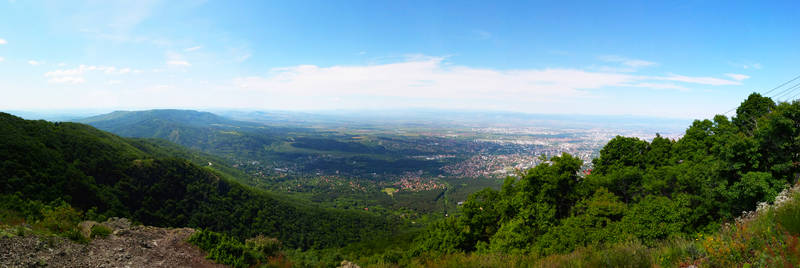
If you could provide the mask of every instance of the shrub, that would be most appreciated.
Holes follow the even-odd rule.
[[[90,238],[100,237],[104,238],[109,236],[112,232],[112,230],[108,227],[103,225],[97,224],[91,227]]]
[[[75,229],[77,224],[81,218],[81,213],[73,208],[65,202],[63,202],[59,205],[54,207],[52,206],[47,206],[43,207],[41,212],[43,216],[41,223],[42,226],[55,233],[63,233]]]
[[[260,234],[259,236],[252,238],[246,240],[246,246],[250,249],[261,254],[263,258],[271,257],[277,255],[281,249],[282,245],[278,239],[274,238],[266,237]]]
[[[73,229],[63,232],[61,235],[75,242],[80,243],[88,243],[89,239],[84,236],[77,228],[73,228]]]
[[[229,265],[235,267],[249,267],[260,263],[259,253],[250,248],[234,238],[227,235],[206,230],[199,229],[189,238],[188,242],[196,245],[208,253],[206,258],[221,264]]]
[[[800,234],[800,203],[799,194],[795,194],[793,198],[775,210],[775,217],[777,222],[781,228],[790,233],[794,235]]]

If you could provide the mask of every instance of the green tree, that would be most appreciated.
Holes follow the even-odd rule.
[[[758,119],[771,112],[776,108],[776,104],[770,98],[762,96],[757,93],[752,93],[736,110],[736,116],[733,120],[733,123],[738,127],[740,131],[752,137],[754,130],[758,128]]]

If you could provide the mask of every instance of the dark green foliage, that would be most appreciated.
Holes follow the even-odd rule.
[[[48,203],[60,200],[80,211],[91,211],[92,216],[100,218],[110,216],[128,217],[147,225],[185,227],[201,227],[226,233],[242,239],[264,234],[278,238],[289,247],[306,249],[339,246],[388,233],[392,226],[384,219],[361,212],[326,209],[248,187],[231,180],[229,176],[208,168],[202,168],[182,159],[170,158],[173,154],[143,140],[130,141],[81,124],[23,120],[7,114],[0,114],[0,190],[0,196]],[[52,222],[51,227],[62,233],[67,226],[54,219],[72,222],[76,219],[67,210],[44,211],[42,218]],[[9,208],[30,215],[40,213],[27,206]]]
[[[329,139],[316,138],[302,137],[298,137],[291,145],[298,148],[304,148],[325,151],[336,151],[356,153],[386,153],[386,148],[379,146],[373,148],[360,143],[342,142]]]
[[[736,116],[733,120],[733,123],[743,132],[751,136],[753,132],[757,127],[758,119],[775,109],[776,105],[770,98],[762,96],[757,93],[752,93],[736,110]]]
[[[545,255],[568,252],[581,248],[599,247],[635,241],[649,247],[667,239],[718,230],[722,222],[728,222],[745,211],[753,210],[759,202],[771,202],[785,186],[796,183],[800,170],[800,102],[775,104],[768,98],[753,93],[739,108],[734,119],[719,115],[710,120],[696,120],[686,131],[684,136],[676,142],[657,135],[651,142],[636,138],[616,137],[607,144],[593,162],[594,169],[591,175],[578,176],[582,161],[565,154],[527,171],[519,178],[508,178],[499,192],[489,189],[473,194],[464,205],[456,218],[449,218],[433,225],[420,238],[411,255],[435,255],[439,253],[467,252],[532,253]],[[800,230],[799,214],[794,212],[777,221],[788,230]],[[623,263],[610,258],[604,264],[613,266]]]
[[[622,219],[620,223],[624,231],[644,241],[651,242],[667,238],[672,235],[679,234],[686,230],[692,209],[689,207],[690,201],[687,196],[681,195],[671,199],[666,197],[650,195],[639,202],[631,206],[628,212]]]
[[[271,258],[281,255],[281,242],[274,238],[269,238],[262,235],[249,239],[244,243],[237,239],[224,234],[202,229],[198,229],[187,241],[208,252],[207,258],[213,260],[218,263],[229,265],[235,267],[250,267],[261,264],[268,263]]]
[[[196,245],[208,253],[207,258],[221,264],[225,264],[235,267],[249,267],[259,263],[258,253],[245,245],[236,239],[223,234],[199,229],[190,237],[189,242]]]

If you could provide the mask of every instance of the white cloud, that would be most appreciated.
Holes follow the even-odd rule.
[[[198,50],[202,48],[202,46],[193,46],[195,47],[191,47],[184,49],[185,52],[189,52]]]
[[[67,65],[68,64],[61,62],[63,63],[60,63],[56,66],[62,67]]]
[[[652,66],[657,65],[657,63],[649,61],[642,60],[636,59],[632,59],[615,55],[605,55],[598,58],[603,61],[610,62],[619,63],[629,67],[638,68]]]
[[[725,74],[725,75],[737,81],[741,81],[750,78],[750,76],[742,74],[728,73]]]
[[[736,85],[740,82],[710,77],[694,77],[675,75],[650,77],[623,73],[595,72],[576,69],[545,69],[499,70],[474,68],[443,63],[444,58],[430,57],[416,57],[401,62],[385,64],[360,66],[341,66],[321,67],[313,65],[304,65],[272,69],[269,76],[259,76],[241,77],[234,79],[234,84],[243,89],[278,96],[300,97],[305,96],[330,97],[355,96],[442,99],[465,99],[528,100],[557,99],[567,97],[590,96],[591,90],[613,87],[637,87],[659,89],[688,90],[687,86],[665,83],[658,83],[658,81],[671,81],[691,84],[712,85]]]
[[[656,77],[649,77],[649,79],[656,80],[676,81],[679,82],[699,84],[706,85],[718,86],[729,85],[741,85],[741,81],[736,81],[710,77],[692,77],[680,75],[672,74],[668,76]]]
[[[0,38],[0,45],[4,45],[8,43],[5,39]]]
[[[48,80],[51,83],[72,84],[77,84],[84,83],[85,79],[81,77],[69,76],[56,76],[58,77],[53,77]]]
[[[28,63],[29,64],[34,66],[38,66],[39,65],[43,63],[38,61],[33,60],[29,60]]]
[[[0,57],[0,62],[3,62],[5,59],[2,57]]]
[[[122,81],[118,80],[110,80],[106,82],[106,85],[110,85],[109,86],[113,85],[117,85],[122,83]]]
[[[687,91],[690,90],[686,87],[674,84],[664,83],[638,83],[629,85],[631,87],[637,87],[653,89],[667,89],[683,91]]]
[[[119,68],[112,66],[79,65],[77,68],[69,69],[61,69],[47,72],[43,75],[48,78],[50,83],[63,83],[76,84],[83,83],[87,80],[82,76],[90,72],[99,72],[108,75],[121,75],[133,72],[130,68]]]
[[[61,69],[45,73],[45,77],[66,76],[79,75],[83,74],[87,72],[94,71],[102,72],[105,74],[127,74],[133,71],[129,68],[119,68],[112,66],[101,66],[85,65],[81,64],[77,68],[69,69]]]
[[[185,66],[187,67],[192,65],[187,61],[183,60],[169,60],[165,63],[168,65],[175,66]]]
[[[731,65],[744,69],[754,69],[758,70],[763,68],[763,66],[759,63],[731,63]]]

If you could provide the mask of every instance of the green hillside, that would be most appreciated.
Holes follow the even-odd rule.
[[[103,218],[112,216],[129,217],[144,224],[157,226],[198,227],[227,233],[243,239],[261,234],[277,238],[290,248],[318,248],[339,246],[388,233],[392,227],[384,219],[358,212],[323,209],[313,205],[279,196],[241,185],[225,173],[224,163],[210,167],[201,167],[179,157],[187,157],[201,163],[217,161],[173,146],[164,146],[149,141],[122,138],[83,124],[24,120],[2,112],[0,119],[0,192],[4,200],[17,200],[3,203],[3,210],[25,214],[25,202],[57,203],[62,200],[78,210],[85,211],[87,217]]]
[[[796,183],[800,169],[800,102],[778,103],[754,93],[738,109],[732,119],[719,115],[712,120],[696,120],[678,141],[657,137],[651,141],[618,136],[608,143],[593,162],[595,168],[589,176],[580,173],[581,160],[565,154],[529,170],[520,178],[508,178],[500,190],[487,189],[471,195],[459,211],[459,216],[445,219],[433,225],[399,261],[405,265],[462,266],[491,266],[507,262],[511,266],[615,266],[638,267],[689,265],[686,263],[711,261],[712,267],[719,263],[775,265],[796,258],[779,254],[797,254],[798,234],[795,229],[800,216],[794,208],[785,213],[786,225],[770,231],[764,225],[757,235],[744,230],[736,231],[724,223],[733,221],[744,212],[754,210],[759,202],[772,202],[784,188]],[[776,239],[742,241],[737,232],[754,236],[775,233]],[[685,242],[703,240],[704,234],[728,240],[703,242],[719,245],[715,247]],[[749,251],[759,245],[768,246],[779,251]],[[740,254],[735,256],[719,251],[720,247],[730,253]],[[788,242],[789,248],[774,247]],[[722,233],[714,236],[724,226]]]
[[[436,170],[442,165],[428,161],[403,158],[405,154],[389,151],[382,146],[363,142],[353,141],[348,137],[337,137],[331,133],[317,132],[308,129],[267,126],[256,123],[231,120],[211,113],[188,110],[146,110],[144,111],[120,111],[79,120],[78,122],[89,124],[99,129],[125,137],[149,138],[164,139],[183,146],[217,156],[246,163],[251,161],[268,162],[275,161],[297,167],[297,171],[304,174],[315,174],[319,169],[332,173],[337,170],[352,174],[389,173],[393,174],[422,169]],[[320,157],[324,155],[334,157]],[[354,161],[362,164],[353,164]]]
[[[274,143],[280,139],[272,131],[277,129],[264,128],[257,124],[232,120],[221,117],[211,113],[188,110],[166,110],[126,111],[120,111],[79,120],[80,123],[89,124],[99,129],[126,137],[151,138],[164,139],[189,148],[196,149],[221,155],[232,155],[254,157],[262,156],[263,148]]]

